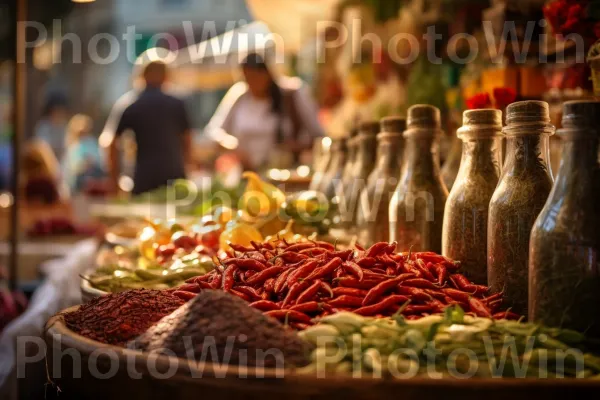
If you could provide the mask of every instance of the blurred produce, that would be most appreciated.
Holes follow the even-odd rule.
[[[406,377],[417,375],[447,377],[470,376],[482,378],[503,377],[559,378],[563,377],[600,379],[600,357],[587,352],[585,336],[575,331],[557,328],[549,328],[530,323],[467,316],[459,306],[446,308],[443,315],[433,315],[416,320],[408,320],[399,314],[387,319],[367,318],[347,312],[327,316],[321,319],[320,323],[300,333],[301,337],[317,347],[312,353],[312,364],[302,369],[305,374],[319,371],[332,375],[348,375],[352,373],[362,373],[361,377],[401,376]],[[345,348],[342,357],[331,357],[332,352]],[[499,362],[499,357],[507,362]]]
[[[37,220],[30,228],[27,232],[28,237],[37,237],[57,235],[83,235],[81,236],[94,235],[97,231],[97,227],[88,225],[75,224],[71,219],[64,217],[48,217],[48,218]]]

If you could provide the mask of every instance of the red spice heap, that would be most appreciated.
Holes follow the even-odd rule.
[[[252,306],[281,321],[286,321],[292,328],[303,329],[312,323],[311,318],[341,311],[351,311],[364,316],[390,316],[408,303],[400,312],[410,319],[441,312],[448,306],[458,304],[468,313],[483,317],[506,318],[519,318],[515,314],[501,311],[502,293],[488,294],[488,287],[474,284],[461,274],[456,273],[460,264],[443,256],[429,252],[395,254],[396,243],[378,243],[366,250],[362,249],[337,251],[332,244],[321,242],[308,242],[289,245],[283,240],[275,245],[267,242],[262,244],[254,243],[254,249],[231,245],[237,255],[226,258],[215,270],[203,276],[192,278],[184,285],[174,289],[174,294],[186,300],[190,299],[203,289],[221,289],[250,302]]]
[[[157,290],[148,290],[142,289],[110,294],[94,299],[88,303],[83,305],[76,311],[64,314],[64,319],[68,328],[90,339],[109,344],[122,345],[146,331],[152,325],[184,304],[183,300],[169,292]]]

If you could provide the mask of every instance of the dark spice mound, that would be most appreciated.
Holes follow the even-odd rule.
[[[133,290],[107,295],[94,299],[88,303],[83,305],[76,311],[63,314],[66,326],[70,329],[83,336],[104,343],[121,346],[143,333],[152,325],[184,304],[183,300],[166,291],[140,289],[142,290]]]
[[[141,350],[174,355],[183,358],[194,357],[194,360],[242,366],[273,367],[286,367],[301,366],[308,363],[309,345],[297,336],[294,331],[288,330],[276,320],[266,316],[260,311],[248,306],[244,300],[222,291],[204,290],[192,300],[172,314],[164,318],[128,346]]]

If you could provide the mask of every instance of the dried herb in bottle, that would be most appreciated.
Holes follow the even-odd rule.
[[[553,188],[548,200],[536,221],[531,234],[529,262],[529,318],[534,321],[584,332],[592,337],[600,338],[600,233],[600,165],[597,157],[600,138],[600,102],[588,101],[575,101],[564,103],[562,128],[559,133],[563,140],[562,162]]]
[[[441,253],[443,213],[448,192],[441,179],[438,155],[437,151],[438,139],[442,132],[440,126],[440,111],[435,107],[428,105],[414,105],[408,109],[407,128],[404,133],[405,144],[401,176],[397,187],[392,197],[389,210],[390,220],[390,241],[398,241],[398,250],[431,251]]]
[[[336,187],[341,180],[342,171],[346,161],[347,151],[345,138],[332,139],[331,150],[331,159],[324,175],[322,179],[318,190],[325,194],[326,198],[331,200],[335,195]]]
[[[381,132],[377,136],[378,147],[376,164],[367,181],[367,187],[361,191],[359,206],[357,210],[357,228],[359,242],[365,246],[369,246],[376,242],[389,241],[389,204],[393,193],[398,183],[398,178],[400,174],[401,158],[404,140],[402,135],[406,127],[406,118],[394,117],[388,117],[381,120]]]
[[[507,152],[500,181],[490,201],[488,223],[488,283],[494,293],[503,291],[506,306],[511,307],[513,312],[527,316],[528,288],[528,266],[529,240],[532,227],[547,199],[552,186],[552,177],[548,162],[549,158],[548,138],[554,131],[554,126],[550,124],[548,104],[540,101],[524,101],[511,104],[507,109],[507,126],[503,129],[507,142]]]
[[[345,229],[349,234],[353,231],[356,225],[355,217],[358,206],[359,198],[360,193],[365,186],[370,173],[374,169],[377,147],[377,141],[376,136],[379,131],[379,123],[375,121],[368,121],[360,124],[359,129],[359,133],[354,140],[356,148],[356,157],[349,174],[349,179],[340,186],[338,191],[339,203],[339,227]]]
[[[456,260],[461,261],[463,274],[477,284],[487,285],[487,231],[489,203],[498,182],[500,174],[502,117],[501,111],[490,109],[466,110],[463,115],[463,126],[457,131],[457,135],[463,143],[462,158],[457,178],[449,194],[445,207],[442,242],[442,254]]]

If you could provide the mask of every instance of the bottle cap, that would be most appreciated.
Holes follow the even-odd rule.
[[[470,136],[479,138],[499,136],[502,131],[502,113],[500,110],[492,109],[475,109],[473,110],[468,110],[463,113],[463,126],[457,130],[457,135],[460,139],[465,136]]]
[[[563,110],[562,125],[564,129],[561,132],[565,130],[580,129],[584,128],[588,132],[596,134],[600,131],[600,101],[586,100],[582,100],[580,101],[571,101],[563,103]]]
[[[554,134],[554,126],[551,124],[548,103],[541,101],[521,101],[510,104],[507,108],[506,125],[503,132],[509,135],[534,133],[532,134],[539,134],[541,130],[548,134]]]
[[[383,118],[380,122],[380,127],[382,132],[397,133],[403,133],[406,128],[406,120],[404,117],[392,116]]]
[[[441,125],[440,120],[440,110],[434,106],[418,104],[411,106],[408,110],[407,124],[407,128],[428,128],[439,129]]]
[[[367,135],[374,136],[378,134],[380,129],[379,123],[376,121],[365,121],[361,123],[359,127],[359,131],[361,135]]]

